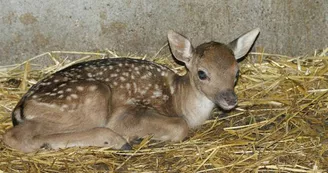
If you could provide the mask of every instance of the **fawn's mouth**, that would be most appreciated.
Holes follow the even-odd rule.
[[[219,105],[222,109],[226,110],[230,110],[234,108],[237,104],[237,99],[238,101],[236,94],[232,91],[234,90],[225,90],[227,91],[220,92],[217,96],[215,100],[217,105]]]
[[[224,100],[220,100],[217,105],[221,107],[222,109],[226,110],[230,110],[237,106],[237,101],[236,103],[232,105],[230,103],[230,105]]]

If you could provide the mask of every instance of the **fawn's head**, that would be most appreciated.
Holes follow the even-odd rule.
[[[189,40],[183,36],[172,31],[169,31],[168,38],[171,50],[176,59],[183,62],[188,70],[188,74],[192,85],[214,103],[224,109],[227,110],[234,108],[237,103],[237,97],[234,92],[234,88],[238,75],[238,65],[237,60],[245,56],[251,48],[259,33],[259,29],[257,28],[237,38],[237,39],[226,45],[218,42],[211,42],[202,44],[194,49]]]

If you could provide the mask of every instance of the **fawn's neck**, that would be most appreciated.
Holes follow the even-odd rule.
[[[176,75],[173,79],[172,85],[174,86],[173,99],[173,104],[178,115],[183,116],[191,128],[198,126],[204,123],[209,117],[211,112],[215,105],[212,101],[207,98],[202,92],[197,89],[191,79],[191,76],[188,72],[185,76],[180,76]]]

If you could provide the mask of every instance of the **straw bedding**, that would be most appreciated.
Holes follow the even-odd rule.
[[[0,172],[120,172],[314,172],[327,172],[328,166],[328,48],[309,56],[291,57],[260,52],[252,53],[240,64],[240,76],[236,90],[239,100],[239,105],[235,110],[228,112],[223,112],[218,109],[213,110],[212,118],[199,128],[190,131],[189,138],[180,143],[173,143],[152,141],[150,137],[146,137],[130,151],[120,151],[103,148],[94,147],[61,149],[57,151],[49,150],[42,150],[36,153],[25,154],[14,150],[4,145],[0,136]],[[103,53],[83,52],[47,52],[20,64],[0,67],[0,135],[12,126],[10,116],[11,111],[17,102],[30,86],[47,75],[74,63],[91,59],[113,57],[118,56],[109,50]],[[184,68],[175,64],[169,55],[160,57],[139,57],[165,64],[179,73],[184,73]],[[38,64],[42,61],[49,64],[47,66]]]

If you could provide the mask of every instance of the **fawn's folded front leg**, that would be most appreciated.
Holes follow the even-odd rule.
[[[152,109],[144,108],[136,108],[134,109],[130,109],[125,111],[121,119],[116,121],[115,125],[108,127],[119,133],[123,136],[130,138],[141,137],[148,135],[152,135],[154,140],[169,141],[182,141],[188,134],[189,128],[187,122],[181,117],[176,117],[178,116],[172,117],[163,115]]]

